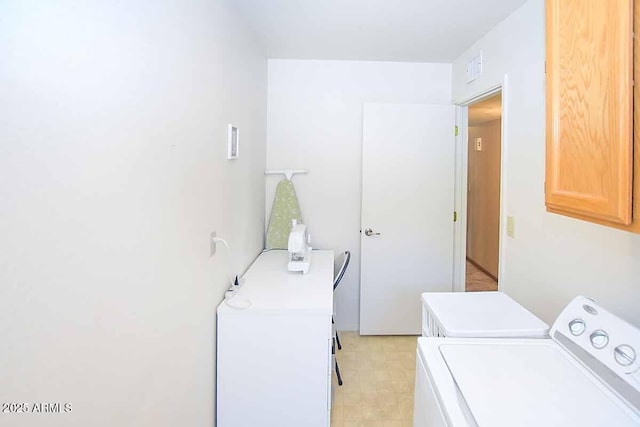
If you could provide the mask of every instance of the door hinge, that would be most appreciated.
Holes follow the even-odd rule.
[[[457,124],[455,127],[455,131],[454,132],[455,136],[458,136],[459,132]]]
[[[457,220],[457,211],[454,211],[453,214],[453,221],[456,222]]]

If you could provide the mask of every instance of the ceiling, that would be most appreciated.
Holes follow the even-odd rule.
[[[469,126],[476,126],[483,123],[501,118],[501,110],[502,102],[501,93],[469,106],[468,113],[468,122]]]
[[[498,23],[523,4],[525,0],[314,0],[230,0],[262,44],[268,58],[421,62],[451,62]]]

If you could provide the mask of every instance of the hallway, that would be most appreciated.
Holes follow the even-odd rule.
[[[479,269],[473,264],[466,260],[466,291],[470,292],[485,291],[498,291],[498,283],[484,272]]]

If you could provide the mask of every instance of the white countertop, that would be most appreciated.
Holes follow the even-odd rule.
[[[218,308],[218,315],[233,314],[255,314],[267,312],[275,314],[296,311],[306,311],[312,314],[324,314],[331,315],[333,310],[333,291],[334,253],[330,250],[316,250],[312,252],[309,272],[305,274],[298,272],[291,272],[287,271],[288,251],[284,250],[272,250],[261,253],[243,277],[244,281],[238,292],[240,297],[247,298],[251,301],[250,307],[244,309],[232,308],[223,301]]]

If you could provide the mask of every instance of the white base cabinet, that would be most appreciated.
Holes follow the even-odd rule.
[[[245,276],[245,282],[240,291],[241,296],[251,301],[251,306],[245,309],[232,308],[224,302],[218,308],[217,331],[217,427],[293,426],[330,426],[332,361],[331,350],[332,339],[331,318],[332,311],[333,251],[313,251],[311,270],[306,274],[287,272],[287,251],[269,251],[261,254]]]

